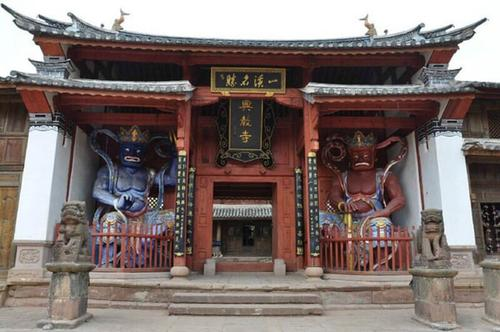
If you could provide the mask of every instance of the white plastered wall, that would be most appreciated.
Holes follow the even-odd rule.
[[[415,133],[413,132],[406,136],[408,144],[408,153],[405,159],[395,166],[391,170],[398,179],[406,199],[406,204],[404,208],[396,212],[391,216],[396,225],[411,227],[412,226],[418,226],[420,223],[420,212],[422,208],[421,201],[421,197],[419,179],[419,171],[416,147],[415,142]],[[388,156],[391,159],[399,153],[401,145],[397,144],[389,149]]]
[[[429,136],[419,142],[419,150],[420,156],[425,208],[433,208],[442,209],[447,239],[450,246],[475,246],[474,234],[468,177],[465,158],[462,151],[463,138],[459,132],[448,135]]]
[[[61,132],[55,127],[32,127],[29,131],[24,170],[22,179],[14,240],[53,240],[54,232],[54,225],[58,222],[61,209],[65,201],[68,181],[69,163],[71,148],[71,138]]]
[[[75,134],[75,138],[73,154],[73,159],[70,180],[68,200],[73,201],[85,201],[87,210],[87,217],[90,219],[94,211],[95,200],[92,197],[92,190],[98,167],[98,157],[94,151],[90,147],[88,136],[84,131],[77,127]]]

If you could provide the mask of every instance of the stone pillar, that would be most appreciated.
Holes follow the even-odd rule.
[[[84,202],[66,202],[61,213],[61,224],[58,236],[53,249],[53,262],[46,264],[46,268],[52,273],[49,291],[49,298],[48,319],[40,320],[36,325],[45,329],[60,328],[73,328],[90,319],[92,315],[87,313],[88,299],[89,272],[96,267],[92,263],[89,248],[89,231]]]
[[[414,319],[433,328],[444,330],[454,329],[459,327],[456,322],[456,306],[454,300],[454,284],[453,279],[459,271],[450,269],[446,269],[418,267],[409,270],[413,277],[412,281],[412,285],[415,301],[415,315]]]
[[[22,178],[14,239],[14,243],[17,247],[15,265],[9,272],[9,281],[22,280],[44,277],[44,264],[48,261],[51,244],[54,238],[54,227],[59,217],[59,213],[66,198],[68,183],[69,163],[72,146],[72,139],[65,128],[61,117],[57,115],[39,113],[30,115],[30,127],[26,152],[25,165]]]
[[[487,321],[496,325],[500,325],[500,260],[495,258],[490,258],[492,259],[487,259],[480,263],[483,270],[483,280],[485,299],[485,315],[483,318]]]
[[[81,129],[77,127],[73,138],[73,147],[70,176],[67,200],[72,201],[85,201],[88,220],[92,220],[93,214],[95,210],[95,200],[92,195],[93,186],[99,166],[99,157],[90,147],[88,135]]]
[[[451,252],[451,260],[453,267],[462,270],[470,270],[474,268],[473,253],[476,247],[475,242],[468,176],[465,157],[462,151],[463,139],[461,133],[461,120],[434,120],[420,128],[417,132],[424,204],[425,209],[434,208],[442,210],[446,228],[446,234]]]

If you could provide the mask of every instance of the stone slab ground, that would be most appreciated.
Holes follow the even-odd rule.
[[[433,331],[411,319],[413,312],[413,308],[393,308],[388,307],[384,309],[368,306],[367,309],[358,308],[341,310],[329,310],[322,316],[290,317],[241,317],[207,316],[203,317],[183,316],[168,316],[167,310],[93,309],[88,311],[95,316],[92,320],[72,331],[83,332],[110,331],[125,331],[130,332],[141,331],[156,332],[160,331],[177,332],[193,331],[200,332],[229,332],[233,331],[246,332],[265,331],[269,332],[338,331],[406,331],[410,332]],[[45,308],[35,307],[0,308],[0,332],[12,332],[41,331],[35,327],[37,321],[45,317],[47,313]],[[481,319],[484,308],[478,306],[474,307],[458,305],[458,323],[463,327],[458,331],[492,331],[494,327]]]

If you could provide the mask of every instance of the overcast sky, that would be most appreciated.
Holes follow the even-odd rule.
[[[130,0],[88,0],[72,1],[50,0],[6,0],[2,2],[23,14],[34,17],[40,13],[59,20],[70,21],[66,13],[71,12],[86,21],[98,26],[102,23],[109,29],[114,19],[119,16],[119,8],[130,13],[123,25],[125,30],[172,36],[232,38],[245,39],[317,39],[358,36],[365,34],[363,23],[357,19],[368,14],[380,34],[386,29],[391,33],[407,30],[425,22],[425,29],[433,29],[449,24],[461,27],[485,17],[490,20],[476,29],[477,33],[471,40],[462,43],[451,64],[452,68],[463,68],[457,79],[500,82],[500,0],[375,0],[367,1],[345,0],[309,0],[305,1],[249,0],[245,1],[229,0],[168,0],[164,1]],[[0,76],[7,76],[11,70],[35,71],[27,59],[41,59],[42,55],[39,49],[32,41],[31,35],[17,28],[7,12],[0,10],[0,41],[2,46],[0,56]]]

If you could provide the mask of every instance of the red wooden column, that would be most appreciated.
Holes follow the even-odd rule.
[[[186,262],[186,244],[187,188],[189,162],[190,135],[191,131],[191,101],[186,101],[179,106],[177,114],[177,139],[176,146],[178,153],[178,158],[179,162],[177,175],[176,198],[175,223],[174,262],[170,272],[173,277],[185,277],[190,274]]]
[[[313,166],[310,162],[316,160],[317,154],[319,150],[319,141],[318,124],[319,116],[318,105],[305,101],[303,110],[304,140],[304,193],[304,214],[306,242],[304,246],[305,252],[305,274],[309,277],[319,277],[324,273],[320,263],[319,251],[313,250],[311,244],[314,246],[311,235],[311,230],[319,229],[319,225],[314,225],[311,223],[318,223],[318,219],[311,216],[311,202],[314,206],[314,196],[317,204],[317,186],[312,185],[311,180],[318,180],[311,178],[310,166],[316,167],[315,162]],[[313,200],[310,199],[312,193]]]

